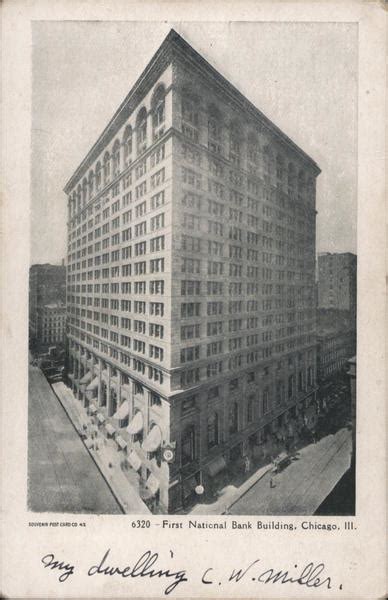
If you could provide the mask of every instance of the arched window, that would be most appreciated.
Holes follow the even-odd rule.
[[[96,166],[96,191],[98,191],[100,189],[101,185],[101,164],[99,161]]]
[[[137,153],[140,154],[146,150],[147,144],[147,112],[144,106],[140,110],[137,116],[136,122],[137,138]]]
[[[77,208],[77,198],[76,193],[74,190],[72,197],[72,216],[74,216],[76,212]]]
[[[277,182],[282,183],[284,179],[284,160],[283,158],[279,153],[276,158],[276,172]]]
[[[209,107],[208,128],[208,146],[211,151],[221,155],[222,144],[221,146],[222,131],[221,118],[219,111],[213,106]]]
[[[153,135],[153,139],[155,140],[162,136],[164,132],[165,112],[165,87],[161,83],[156,89],[153,95],[151,102],[152,117]]]
[[[123,138],[124,152],[124,161],[126,166],[127,166],[131,163],[132,145],[132,127],[128,124],[125,129]]]
[[[271,165],[270,167],[271,160],[271,155],[268,144],[264,148],[264,178],[268,181],[270,174]]]
[[[113,161],[113,175],[116,176],[119,174],[120,170],[120,144],[119,140],[116,140],[114,144],[112,153]]]
[[[304,195],[306,187],[306,181],[305,174],[303,170],[300,170],[298,176],[298,192],[299,194]]]
[[[181,441],[181,458],[182,466],[191,463],[195,458],[195,454],[196,450],[195,445],[195,430],[194,425],[190,425],[183,430]]]
[[[199,139],[199,114],[198,109],[199,103],[199,99],[188,92],[184,91],[182,97],[181,113],[182,115],[182,132],[186,137],[195,142],[198,143]]]
[[[81,187],[82,186],[78,185],[77,190],[77,212],[79,212],[81,208],[81,196],[82,194]]]
[[[293,191],[295,189],[296,181],[296,174],[294,165],[291,163],[289,163],[288,168],[288,174],[287,178],[288,182],[288,187],[289,191]]]
[[[307,189],[307,193],[309,196],[314,193],[314,179],[311,177],[310,176],[307,180],[307,184],[306,189]]]
[[[82,184],[82,206],[86,206],[85,205],[87,201],[87,193],[88,185],[87,180],[85,177]]]
[[[211,448],[219,444],[219,418],[217,412],[213,412],[208,418],[207,425],[207,429],[208,447]]]
[[[230,144],[229,147],[229,155],[231,162],[237,166],[241,165],[240,164],[241,146],[242,137],[242,133],[240,124],[236,122],[232,122],[230,126],[229,139]]]
[[[231,434],[237,432],[238,430],[238,402],[234,402],[230,405],[229,410],[229,431]]]
[[[106,152],[104,156],[104,164],[103,168],[104,174],[104,184],[108,183],[108,182],[110,178],[110,156],[109,152]]]
[[[257,165],[259,161],[259,145],[257,137],[252,131],[248,135],[247,146],[248,168],[251,171],[255,170]]]
[[[90,171],[89,174],[89,199],[91,199],[93,197],[94,193],[94,188],[95,176],[93,171]]]

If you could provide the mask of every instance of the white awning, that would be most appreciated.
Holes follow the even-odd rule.
[[[89,384],[86,389],[86,391],[93,391],[97,389],[98,388],[99,378],[97,377],[95,377]]]
[[[95,414],[93,413],[97,412],[97,409],[94,404],[90,404],[88,408],[90,414]]]
[[[106,425],[106,429],[108,433],[108,434],[113,435],[115,433],[116,429],[109,423],[107,424]]]
[[[133,418],[129,424],[127,428],[127,432],[133,435],[134,435],[140,432],[143,428],[144,422],[142,412],[138,411]]]
[[[127,444],[127,443],[121,436],[117,436],[115,439],[117,443],[122,449],[126,448]]]
[[[89,383],[92,379],[93,375],[91,371],[88,371],[80,380],[80,385],[85,385]]]
[[[128,416],[129,412],[129,404],[127,400],[125,400],[120,406],[116,412],[114,413],[113,418],[120,420],[124,419]]]
[[[162,441],[162,434],[160,429],[158,425],[154,425],[148,434],[142,445],[142,449],[146,452],[155,452],[159,447]]]
[[[156,494],[159,488],[159,482],[157,478],[151,473],[146,482],[146,485],[148,489],[153,493],[151,494]]]
[[[105,418],[103,414],[101,413],[97,413],[97,415],[96,415],[99,422],[99,423],[103,423],[105,422]]]
[[[126,398],[124,399],[130,400],[130,394],[129,390],[126,389],[126,386],[122,385],[120,393],[121,393],[121,398]]]
[[[208,465],[207,469],[210,476],[213,477],[216,475],[226,467],[226,462],[223,456],[219,456]]]
[[[133,449],[128,458],[128,460],[130,464],[135,471],[137,471],[140,469],[141,465],[141,460],[135,450],[134,451]]]

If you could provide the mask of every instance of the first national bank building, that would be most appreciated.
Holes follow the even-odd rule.
[[[212,478],[259,447],[280,428],[298,420],[316,399],[315,239],[315,185],[319,167],[172,29],[113,117],[65,186],[68,202],[67,303],[68,330],[68,371],[75,396],[94,413],[101,432],[117,442],[117,451],[123,453],[160,511],[173,512],[193,503],[198,482],[206,488]]]

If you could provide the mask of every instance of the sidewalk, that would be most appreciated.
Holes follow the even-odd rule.
[[[231,506],[249,490],[253,486],[269,471],[273,469],[273,464],[271,463],[260,468],[244,482],[241,486],[237,487],[230,485],[227,486],[220,491],[219,499],[215,502],[211,504],[197,504],[189,514],[216,515],[225,514]]]
[[[93,441],[93,446],[87,449],[89,452],[122,509],[125,514],[151,514],[149,509],[140,497],[137,488],[137,475],[131,470],[125,475],[121,468],[121,456],[115,447],[115,443],[111,440],[107,440],[100,432]],[[89,435],[92,424],[86,410],[74,396],[72,391],[62,382],[52,384],[53,390],[74,426],[79,432],[83,430],[84,424],[87,428],[87,432]],[[92,438],[88,437],[85,441],[90,442]]]

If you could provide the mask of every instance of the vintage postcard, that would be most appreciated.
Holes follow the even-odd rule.
[[[128,597],[381,598],[386,592],[385,334],[384,115],[386,11],[380,2],[214,3],[169,2],[53,3],[4,2],[4,244],[3,453],[3,565],[0,589],[5,598]]]

